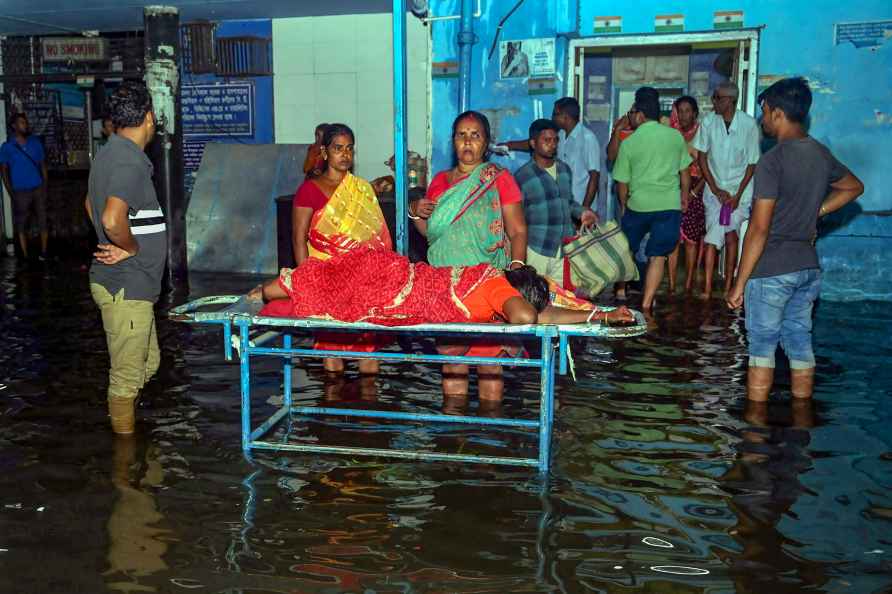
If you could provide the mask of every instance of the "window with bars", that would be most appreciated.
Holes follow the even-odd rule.
[[[217,65],[217,74],[221,76],[237,77],[242,76],[267,76],[272,74],[270,40],[266,38],[250,37],[237,37],[217,38],[216,43]]]

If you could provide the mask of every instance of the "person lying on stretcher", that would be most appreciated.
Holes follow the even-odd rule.
[[[464,267],[435,267],[422,263],[410,263],[408,258],[387,250],[357,249],[327,260],[309,259],[295,269],[282,268],[279,277],[253,289],[248,298],[267,302],[260,315],[304,318],[311,317],[348,322],[360,322],[391,326],[439,323],[572,324],[576,323],[625,324],[634,323],[635,319],[629,308],[623,307],[607,311],[586,303],[583,309],[573,309],[549,304],[549,287],[547,281],[528,266],[508,271],[498,270],[486,264]]]

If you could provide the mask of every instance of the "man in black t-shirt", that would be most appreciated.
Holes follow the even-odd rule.
[[[802,77],[779,80],[760,95],[763,131],[777,139],[777,145],[760,158],[755,171],[754,200],[737,279],[727,298],[729,307],[738,308],[745,303],[749,358],[747,398],[756,401],[766,401],[773,382],[776,349],[779,342],[790,360],[793,397],[811,398],[813,390],[815,363],[811,334],[813,305],[819,294],[821,274],[814,242],[817,219],[841,208],[863,193],[863,184],[821,144],[806,134],[803,124],[811,106],[811,91]]]
[[[155,125],[150,96],[145,86],[137,83],[124,83],[109,98],[109,113],[116,130],[96,156],[90,173],[86,208],[95,229],[99,242],[90,271],[91,293],[101,311],[111,362],[109,375],[108,404],[113,432],[120,434],[133,433],[135,421],[134,412],[136,399],[144,384],[158,370],[160,355],[155,327],[154,306],[159,294],[166,257],[166,223],[152,183],[153,166],[143,151],[154,135]]]

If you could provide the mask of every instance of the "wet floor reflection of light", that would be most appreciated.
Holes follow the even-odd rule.
[[[0,330],[8,345],[0,356],[0,592],[202,591],[215,592],[381,592],[404,591],[489,592],[675,591],[684,592],[881,592],[892,586],[888,529],[892,497],[892,458],[886,435],[891,416],[888,335],[892,334],[892,314],[875,304],[820,304],[815,324],[819,371],[814,405],[790,401],[788,372],[779,369],[777,397],[765,408],[744,403],[745,350],[740,320],[719,304],[667,299],[652,320],[652,332],[639,339],[613,343],[573,341],[577,380],[558,378],[553,472],[547,482],[521,469],[266,453],[246,459],[240,450],[238,368],[222,360],[220,329],[173,324],[159,317],[162,369],[141,400],[139,431],[131,447],[108,434],[104,402],[107,362],[102,331],[82,273],[61,263],[48,274],[23,272],[0,261]],[[327,378],[318,363],[296,362],[293,379],[296,401],[452,414],[536,418],[537,379],[519,369],[506,371],[506,401],[498,408],[481,407],[476,398],[442,401],[436,367],[385,364],[378,379]],[[535,443],[524,433],[324,418],[313,422],[294,416],[275,429],[274,438],[352,445],[426,447],[528,456]],[[282,402],[279,362],[257,361],[254,408],[259,418]],[[254,279],[195,276],[191,283],[196,294],[222,293],[256,284]],[[58,584],[51,575],[71,576]]]

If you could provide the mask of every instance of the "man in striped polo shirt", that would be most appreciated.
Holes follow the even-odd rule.
[[[155,123],[149,92],[143,84],[127,82],[121,85],[108,100],[109,113],[116,130],[94,160],[90,174],[86,207],[99,241],[90,271],[91,293],[100,309],[111,361],[109,376],[108,404],[113,432],[120,434],[133,433],[135,424],[135,404],[140,390],[158,369],[160,360],[154,317],[154,304],[158,299],[166,257],[166,224],[152,182],[153,166],[143,151],[155,134]]]

